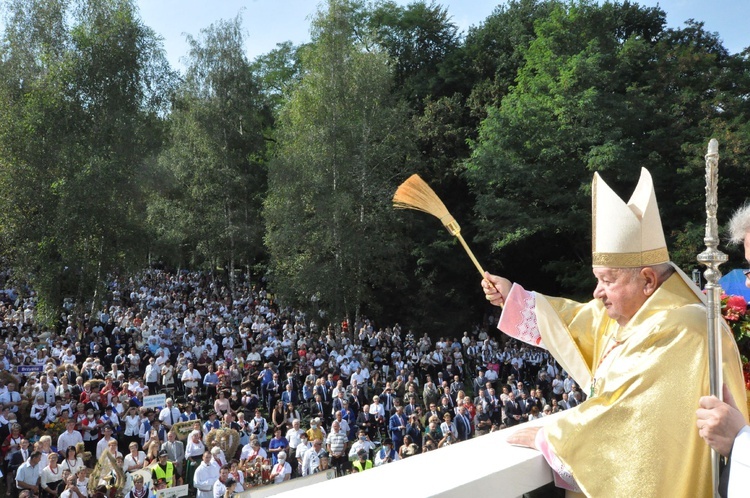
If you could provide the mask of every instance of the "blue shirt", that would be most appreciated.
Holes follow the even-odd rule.
[[[263,375],[262,379],[261,380],[261,385],[264,386],[269,383],[273,380],[273,371],[270,369],[264,369],[262,373]]]
[[[284,448],[289,447],[289,443],[287,439],[283,436],[279,439],[275,438],[275,437],[270,440],[269,445],[269,450],[281,447]],[[274,452],[272,455],[273,463],[275,464],[279,462],[277,457],[278,453]]]
[[[208,372],[204,377],[203,382],[204,385],[217,385],[219,381],[218,375],[216,373],[212,372]]]

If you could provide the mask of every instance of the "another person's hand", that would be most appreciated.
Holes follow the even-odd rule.
[[[743,415],[739,410],[728,388],[724,384],[723,389],[723,396],[726,402],[722,402],[714,396],[705,396],[700,398],[699,402],[700,408],[696,411],[697,419],[696,424],[699,430],[699,434],[709,446],[725,457],[730,455],[735,438],[746,424]]]
[[[512,283],[507,279],[485,272],[484,277],[481,283],[486,299],[492,304],[496,306],[502,306],[512,287]]]

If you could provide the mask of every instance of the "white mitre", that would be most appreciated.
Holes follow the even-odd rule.
[[[639,181],[627,205],[595,172],[592,184],[592,267],[633,268],[656,265],[670,261],[659,213],[651,175],[646,169],[642,167]]]

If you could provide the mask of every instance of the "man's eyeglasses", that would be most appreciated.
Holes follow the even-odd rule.
[[[743,274],[744,274],[746,278],[750,278],[750,269],[745,269],[747,270],[743,270]]]

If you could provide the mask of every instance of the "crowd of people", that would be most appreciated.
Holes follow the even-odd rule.
[[[8,493],[63,498],[90,496],[89,474],[107,451],[128,479],[128,496],[141,498],[158,488],[186,484],[200,498],[228,496],[256,485],[276,483],[334,468],[338,475],[365,470],[449,445],[574,406],[585,398],[573,380],[563,372],[547,352],[510,339],[503,343],[481,326],[456,338],[417,336],[399,325],[380,327],[366,319],[321,326],[298,311],[280,305],[264,287],[241,279],[230,286],[206,273],[169,273],[152,269],[137,278],[111,283],[107,304],[94,314],[63,313],[57,328],[49,331],[36,323],[34,292],[7,289],[0,294],[0,363],[0,436]],[[236,431],[239,442],[232,452],[210,433],[225,430]],[[149,395],[165,394],[164,406],[147,408]]]

